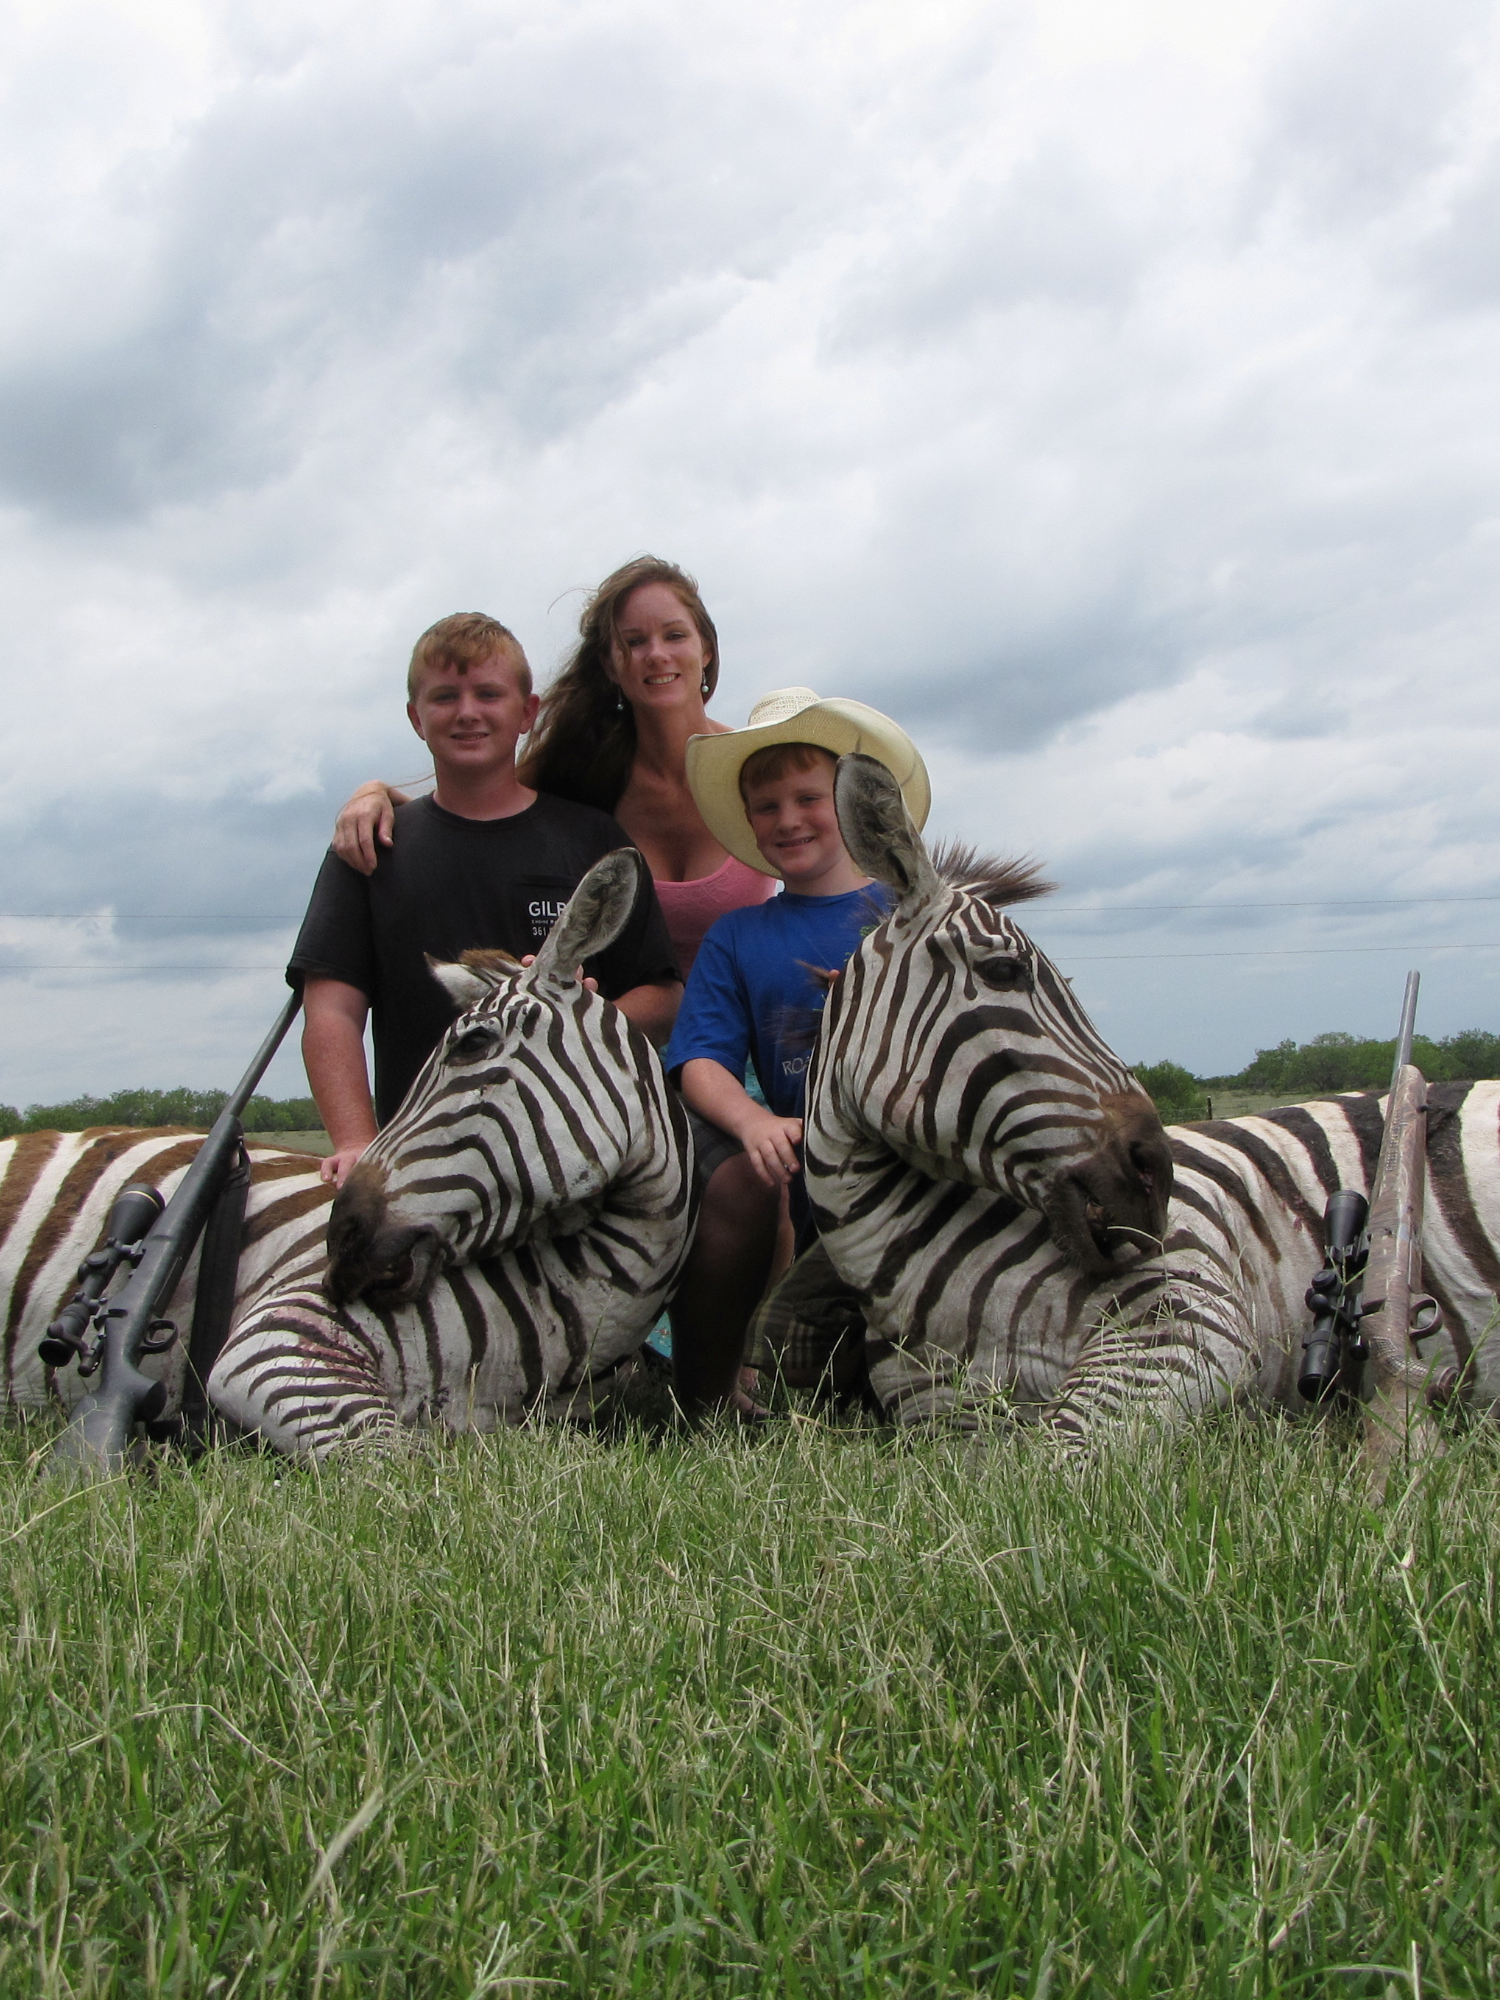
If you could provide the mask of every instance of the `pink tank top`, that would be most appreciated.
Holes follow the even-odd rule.
[[[778,882],[745,864],[731,854],[712,875],[683,881],[655,880],[655,886],[669,935],[684,979],[688,976],[708,928],[719,917],[734,909],[761,904],[777,892]]]

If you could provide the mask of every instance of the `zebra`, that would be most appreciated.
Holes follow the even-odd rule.
[[[336,1199],[307,1158],[251,1147],[252,1176],[233,1326],[208,1383],[211,1402],[236,1425],[290,1455],[319,1459],[345,1446],[388,1447],[412,1424],[484,1429],[537,1414],[584,1415],[654,1325],[686,1254],[695,1215],[687,1124],[648,1041],[582,981],[578,968],[622,929],[642,882],[642,862],[629,848],[604,858],[582,880],[530,968],[488,951],[433,970],[461,1013]],[[112,1199],[130,1178],[153,1180],[167,1194],[198,1148],[196,1134],[98,1132],[31,1135],[0,1151],[0,1300],[6,1315],[6,1389],[12,1401],[34,1406],[80,1393],[74,1370],[51,1377],[35,1347],[79,1260],[96,1244]],[[180,1325],[192,1309],[192,1266],[169,1309]],[[176,1349],[162,1360],[172,1397],[180,1396],[182,1360]]]
[[[822,1244],[762,1312],[761,1331],[774,1347],[800,1322],[826,1341],[862,1318],[870,1386],[897,1421],[965,1420],[978,1401],[997,1397],[1017,1420],[1044,1423],[1072,1450],[1083,1450],[1124,1419],[1170,1419],[1247,1394],[1294,1409],[1306,1286],[1321,1264],[1321,1219],[1327,1195],[1340,1185],[1368,1192],[1383,1130],[1383,1100],[1364,1096],[1159,1131],[1135,1081],[1098,1037],[1064,978],[998,905],[1039,893],[1035,867],[981,862],[965,851],[933,864],[880,765],[853,757],[840,762],[836,798],[846,844],[862,868],[898,891],[895,909],[863,943],[831,995],[809,1079],[805,1171]],[[1425,1284],[1444,1307],[1447,1330],[1429,1357],[1435,1398],[1460,1385],[1472,1405],[1500,1402],[1500,1356],[1487,1338],[1500,1288],[1500,1084],[1435,1085],[1429,1093]]]
[[[287,1278],[235,1325],[209,1380],[209,1396],[219,1410],[289,1453],[320,1456],[351,1438],[381,1443],[405,1423],[484,1429],[531,1414],[582,1415],[612,1370],[640,1349],[671,1291],[691,1241],[695,1212],[687,1121],[650,1044],[618,1011],[585,987],[578,967],[619,935],[642,885],[644,865],[632,848],[601,860],[580,883],[530,969],[496,953],[468,952],[460,965],[432,968],[462,1012],[332,1204],[325,1266]]]

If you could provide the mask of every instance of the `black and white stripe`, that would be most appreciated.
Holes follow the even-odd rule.
[[[349,1443],[380,1443],[414,1422],[475,1428],[588,1409],[620,1362],[640,1348],[672,1287],[692,1236],[693,1200],[687,1125],[653,1050],[616,1009],[583,987],[577,968],[622,928],[641,883],[640,859],[630,849],[601,861],[581,883],[532,968],[484,952],[435,971],[464,1011],[335,1202],[308,1159],[255,1149],[234,1325],[208,1386],[216,1408],[285,1452],[318,1457]],[[35,1348],[123,1184],[135,1177],[171,1190],[198,1147],[197,1134],[98,1133],[33,1135],[0,1148],[0,1300],[6,1308],[7,1393],[29,1405],[80,1392],[75,1369],[50,1381]],[[168,1310],[185,1330],[191,1316],[194,1265]],[[177,1391],[182,1359],[176,1351],[155,1362]]]
[[[1321,1263],[1321,1221],[1327,1195],[1341,1185],[1367,1192],[1381,1141],[1381,1100],[1362,1096],[1167,1132],[1171,1166],[1162,1171],[1146,1124],[1128,1114],[1139,1088],[1091,1028],[1065,980],[993,901],[1015,890],[1006,870],[951,866],[943,880],[878,777],[840,767],[840,810],[849,847],[901,897],[891,916],[861,947],[831,1000],[809,1087],[806,1170],[826,1253],[863,1308],[872,1385],[889,1411],[907,1421],[950,1415],[991,1396],[1080,1446],[1116,1420],[1182,1414],[1247,1392],[1294,1407],[1307,1286]],[[1424,1350],[1435,1376],[1466,1370],[1471,1401],[1487,1407],[1500,1398],[1500,1361],[1491,1328],[1500,1278],[1500,1084],[1437,1086],[1430,1092],[1425,1285],[1444,1305],[1449,1331]],[[1143,1171],[1163,1201],[1153,1222],[1129,1212],[1130,1168]],[[1011,990],[1003,1002],[993,992],[996,970]]]
[[[639,1349],[668,1296],[691,1240],[693,1201],[687,1124],[652,1048],[616,1009],[583,986],[579,967],[623,930],[642,883],[643,865],[633,849],[602,859],[578,887],[531,968],[483,951],[434,973],[465,1008],[338,1196],[329,1222],[327,1267],[287,1281],[238,1323],[209,1381],[215,1406],[287,1452],[316,1455],[420,1421],[475,1429],[588,1405],[597,1382]]]

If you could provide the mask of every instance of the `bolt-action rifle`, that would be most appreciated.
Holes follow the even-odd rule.
[[[1421,1247],[1426,1149],[1426,1082],[1411,1058],[1419,974],[1408,974],[1381,1147],[1369,1202],[1355,1190],[1341,1189],[1330,1198],[1325,1214],[1326,1264],[1305,1295],[1314,1323],[1305,1344],[1298,1388],[1305,1399],[1317,1403],[1337,1392],[1365,1398],[1366,1460],[1375,1488],[1383,1488],[1388,1463],[1397,1450],[1429,1448],[1436,1436],[1427,1421],[1420,1370],[1413,1365],[1412,1346],[1442,1329],[1442,1312],[1436,1301],[1421,1291]]]
[[[123,1190],[110,1211],[105,1244],[79,1267],[79,1291],[48,1328],[40,1347],[42,1358],[55,1368],[77,1361],[81,1376],[99,1376],[98,1386],[80,1401],[50,1454],[49,1471],[102,1476],[122,1469],[134,1427],[159,1419],[166,1400],[166,1388],[140,1371],[141,1359],[169,1348],[179,1336],[172,1322],[159,1317],[175,1290],[200,1236],[208,1229],[199,1274],[184,1396],[184,1427],[190,1432],[207,1419],[206,1381],[230,1322],[249,1173],[240,1116],[298,1011],[301,995],[292,995],[167,1203],[155,1188],[134,1184]],[[130,1266],[130,1275],[112,1296],[107,1289],[122,1264]]]

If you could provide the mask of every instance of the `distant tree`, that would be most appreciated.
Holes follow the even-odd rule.
[[[1202,1085],[1187,1069],[1169,1060],[1150,1065],[1134,1065],[1133,1073],[1152,1098],[1164,1123],[1183,1123],[1208,1118],[1209,1109]]]
[[[1395,1040],[1361,1040],[1344,1031],[1329,1031],[1300,1044],[1288,1038],[1272,1048],[1258,1050],[1253,1060],[1238,1074],[1205,1079],[1205,1087],[1313,1097],[1386,1087],[1389,1082],[1395,1054]],[[1500,1077],[1500,1036],[1477,1029],[1436,1040],[1420,1035],[1413,1037],[1413,1060],[1431,1082]]]
[[[1437,1045],[1447,1066],[1442,1074],[1453,1079],[1491,1079],[1500,1077],[1500,1035],[1472,1028],[1443,1039]]]
[[[98,1126],[180,1126],[207,1131],[228,1101],[228,1093],[221,1090],[194,1090],[184,1086],[169,1090],[126,1089],[101,1098],[87,1093],[64,1103],[29,1106],[23,1115],[8,1107],[0,1107],[0,1137],[14,1132],[45,1130],[77,1131]],[[242,1119],[247,1133],[319,1129],[321,1120],[311,1096],[281,1100],[260,1096],[251,1098]]]

